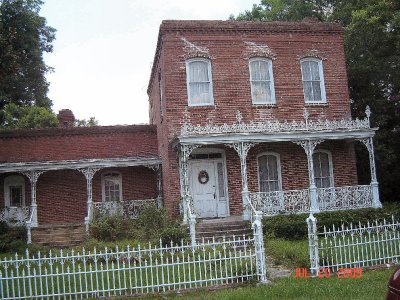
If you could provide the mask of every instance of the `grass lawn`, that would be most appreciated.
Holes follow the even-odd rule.
[[[338,278],[333,274],[331,278],[325,279],[312,278],[306,279],[284,278],[275,280],[271,283],[266,285],[251,285],[227,289],[222,289],[214,291],[203,290],[179,294],[174,293],[159,295],[150,295],[144,299],[173,299],[177,298],[182,299],[246,299],[250,300],[257,299],[350,299],[384,299],[387,291],[387,286],[388,280],[395,269],[386,269],[384,270],[377,270],[364,272],[362,278],[355,279],[347,278]]]

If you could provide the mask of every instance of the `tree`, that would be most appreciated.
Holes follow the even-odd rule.
[[[43,53],[52,51],[52,42],[55,38],[55,29],[46,25],[46,18],[39,16],[40,6],[44,3],[40,0],[0,0],[0,113],[0,127],[5,125],[5,116],[4,107],[8,104],[13,103],[19,106],[29,106],[33,105],[50,109],[52,102],[47,96],[48,88],[48,83],[44,75],[52,69],[44,63],[43,57]]]
[[[98,120],[95,119],[95,117],[91,117],[87,120],[88,119],[76,119],[74,123],[74,126],[77,127],[86,127],[97,126],[98,124]]]
[[[372,110],[372,127],[380,127],[375,138],[376,162],[382,197],[384,201],[400,200],[400,171],[398,167],[400,163],[400,71],[400,18],[400,2],[395,0],[262,0],[260,4],[254,4],[252,9],[240,14],[236,17],[232,16],[229,18],[241,20],[282,21],[299,21],[306,17],[315,17],[322,21],[328,21],[339,22],[345,28],[345,50],[350,96],[352,103],[352,113],[354,117],[362,117],[366,106],[370,106]],[[359,175],[368,174],[368,156],[357,147]]]
[[[58,120],[55,114],[50,110],[44,107],[34,106],[30,106],[22,107],[17,105],[13,103],[9,103],[4,108],[4,123],[3,128],[9,129],[24,128],[34,128],[55,127],[59,124]]]

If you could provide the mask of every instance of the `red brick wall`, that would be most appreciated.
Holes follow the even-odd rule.
[[[156,133],[156,127],[148,125],[136,125],[132,126],[120,126],[77,128],[54,128],[27,130],[22,130],[2,131],[0,134],[0,161],[5,162],[16,162],[39,161],[87,159],[104,158],[129,157],[141,157],[148,156],[153,157],[158,155]]]
[[[157,126],[159,145],[159,153],[163,161],[164,200],[166,207],[175,215],[179,196],[179,177],[175,149],[170,145],[175,136],[179,135],[181,126],[186,122],[203,125],[209,123],[218,124],[235,122],[237,109],[241,111],[244,122],[272,119],[287,120],[302,120],[304,108],[307,107],[311,120],[350,118],[350,110],[342,31],[339,25],[323,23],[279,23],[171,21],[166,21],[161,25],[156,54],[148,90],[150,104],[152,108],[150,115],[151,123]],[[187,99],[185,46],[182,37],[198,46],[207,48],[211,59],[213,86],[214,106],[189,107]],[[257,106],[252,105],[249,75],[248,58],[249,52],[244,42],[251,42],[261,45],[267,45],[274,53],[273,68],[276,102],[275,107]],[[255,163],[249,165],[250,188],[258,190],[255,159],[258,148],[273,149],[281,153],[283,184],[284,189],[306,188],[308,184],[307,163],[305,153],[301,147],[290,143],[283,143],[260,146],[250,151],[249,160],[253,159]],[[306,55],[311,50],[317,50],[318,54],[323,60],[323,65],[326,93],[328,104],[313,106],[305,104],[301,77],[300,58]],[[333,141],[332,152],[334,166],[339,166],[335,173],[335,185],[356,183],[354,148],[351,144],[338,146]],[[226,149],[231,214],[241,214],[241,197],[240,164],[236,153],[231,149]],[[160,73],[163,79],[164,111],[163,121],[159,116],[159,100],[158,77]],[[344,157],[349,159],[340,161]]]

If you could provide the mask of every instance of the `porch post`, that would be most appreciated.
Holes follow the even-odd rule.
[[[85,168],[81,169],[77,169],[85,176],[87,185],[87,215],[85,218],[86,231],[88,232],[89,228],[89,225],[93,218],[93,208],[92,203],[93,205],[92,196],[92,181],[94,174],[101,168]]]
[[[310,205],[310,213],[317,213],[321,210],[319,210],[317,190],[315,183],[315,178],[313,162],[313,154],[315,147],[320,143],[324,141],[322,140],[309,140],[311,139],[304,141],[300,141],[294,142],[299,145],[305,150],[307,158],[308,167],[309,183]]]
[[[38,225],[37,211],[36,192],[36,187],[37,181],[39,177],[45,171],[30,171],[28,172],[23,172],[23,174],[29,178],[31,186],[31,214],[30,227],[37,227]]]
[[[151,169],[155,172],[156,172],[156,179],[157,191],[157,195],[156,204],[157,208],[161,208],[162,206],[162,169],[161,165],[152,165],[147,167]]]
[[[192,207],[193,205],[191,197],[189,188],[188,167],[188,160],[190,155],[193,150],[199,147],[199,145],[189,145],[181,144],[178,153],[178,158],[180,178],[180,192],[182,201],[183,217],[183,224],[187,224],[192,216],[189,216],[190,211],[188,210],[189,206]],[[192,211],[193,213],[193,208]]]
[[[373,140],[372,137],[367,138],[358,140],[361,141],[366,147],[369,153],[369,160],[371,176],[371,183],[370,185],[371,187],[373,207],[376,208],[381,208],[382,206],[381,201],[380,203],[379,192],[378,183],[376,175],[376,170],[374,154]]]
[[[247,167],[247,163],[246,161],[248,152],[255,144],[256,143],[244,142],[240,142],[242,143],[228,144],[227,145],[227,146],[234,148],[238,154],[240,159],[241,167],[242,190],[243,217],[243,220],[250,220],[251,216],[251,213],[249,205],[249,196],[250,198],[248,187]]]

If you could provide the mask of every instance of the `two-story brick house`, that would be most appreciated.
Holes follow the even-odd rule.
[[[373,151],[372,138],[376,129],[370,128],[368,110],[364,120],[351,120],[343,42],[343,33],[340,25],[306,20],[298,23],[282,22],[190,21],[164,21],[161,25],[148,90],[150,109],[150,125],[55,129],[8,131],[0,133],[1,204],[7,207],[27,207],[24,219],[36,225],[58,222],[90,222],[94,209],[113,208],[116,202],[134,201],[150,198],[159,198],[172,216],[177,217],[181,208],[185,221],[192,213],[201,218],[240,216],[248,220],[253,207],[267,215],[380,206]],[[358,186],[354,145],[359,140],[366,145],[370,155],[371,171],[371,185]],[[8,208],[0,219],[7,219],[11,214]]]

